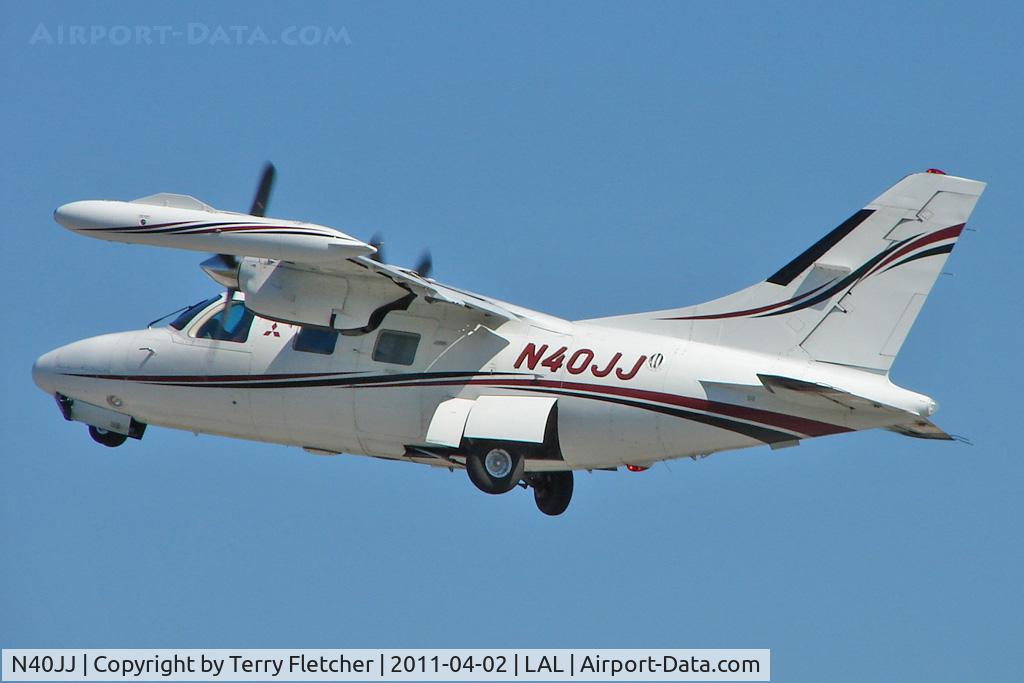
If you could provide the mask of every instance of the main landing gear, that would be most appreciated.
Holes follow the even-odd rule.
[[[501,447],[494,447],[475,452],[467,456],[466,467],[470,480],[482,491],[489,494],[499,494],[508,492],[517,485],[522,478],[525,466],[525,460],[520,453]]]
[[[571,471],[540,472],[525,474],[525,457],[513,447],[496,446],[479,449],[466,455],[466,468],[469,478],[478,489],[489,494],[501,494],[510,491],[518,485],[533,487],[535,501],[539,510],[545,514],[555,516],[562,514],[570,503],[573,491],[573,475]]]
[[[572,497],[574,480],[572,471],[557,471],[531,474],[528,481],[534,489],[535,502],[539,510],[547,515],[554,516],[560,515],[567,509]]]

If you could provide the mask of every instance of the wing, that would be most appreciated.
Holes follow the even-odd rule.
[[[303,222],[263,217],[270,182],[264,179],[254,205],[257,215],[246,215],[218,210],[196,199],[184,195],[160,194],[129,202],[97,200],[81,201],[64,205],[56,210],[55,219],[69,230],[92,238],[215,253],[221,255],[204,263],[204,268],[219,284],[244,293],[248,307],[263,317],[285,322],[334,328],[353,334],[372,331],[389,311],[406,309],[415,299],[467,309],[496,323],[527,317],[548,328],[565,322],[462,290],[441,284],[412,270],[379,262],[370,257],[378,248],[333,228]]]

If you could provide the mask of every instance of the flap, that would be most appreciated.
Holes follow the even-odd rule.
[[[461,442],[467,419],[475,402],[468,399],[454,398],[441,403],[435,411],[427,431],[426,443],[458,448]]]
[[[520,315],[498,302],[467,291],[444,285],[420,275],[413,270],[379,262],[365,256],[358,256],[323,266],[323,270],[338,274],[344,277],[375,276],[387,279],[403,288],[416,294],[431,302],[439,302],[472,309],[487,315],[506,320],[519,319]]]
[[[539,443],[543,443],[548,419],[557,398],[547,397],[501,396],[481,396],[475,402],[465,426],[465,436],[469,438],[481,438]]]

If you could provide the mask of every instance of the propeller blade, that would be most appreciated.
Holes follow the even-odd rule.
[[[219,325],[221,338],[225,338],[227,330],[226,327],[233,302],[234,289],[229,286],[226,290],[226,296],[224,308],[221,314]]]
[[[432,270],[433,263],[431,253],[426,249],[421,256],[419,261],[414,270],[421,278],[428,278]]]
[[[267,162],[263,169],[256,194],[253,201],[249,214],[253,216],[261,217],[265,216],[266,209],[276,174],[276,169],[272,163]]]
[[[374,233],[369,242],[370,245],[377,249],[377,251],[369,256],[370,259],[380,263],[384,263],[383,238],[380,233]]]
[[[217,254],[201,264],[204,270],[217,282],[226,286],[225,303],[220,319],[220,329],[222,338],[226,333],[226,328],[233,304],[234,293],[238,290],[238,272],[240,265],[240,261],[238,257],[228,254]],[[248,215],[259,217],[264,217],[276,175],[276,169],[272,163],[268,162],[263,167],[256,193]]]

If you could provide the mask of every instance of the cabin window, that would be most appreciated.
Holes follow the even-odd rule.
[[[302,327],[294,339],[294,349],[298,351],[328,355],[333,354],[339,334],[337,330],[312,327]]]
[[[420,334],[390,330],[382,330],[379,334],[372,356],[374,361],[403,365],[413,365],[420,338]]]
[[[221,307],[218,312],[203,323],[195,334],[196,338],[242,343],[246,341],[255,315],[240,301],[236,301],[230,306],[225,320],[225,308]]]

